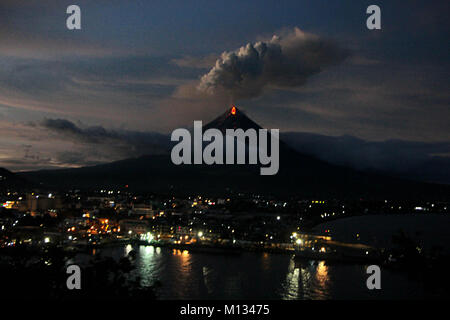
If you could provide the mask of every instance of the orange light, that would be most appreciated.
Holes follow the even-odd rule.
[[[231,110],[231,114],[234,115],[236,114],[236,107],[234,106],[232,106]]]

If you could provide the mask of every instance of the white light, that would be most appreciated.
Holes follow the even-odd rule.
[[[44,243],[49,243],[50,242],[50,238],[49,237],[45,237],[47,238],[44,238]]]

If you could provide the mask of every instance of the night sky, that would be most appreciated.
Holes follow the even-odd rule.
[[[358,161],[376,160],[381,154],[393,161],[427,160],[431,157],[450,158],[450,79],[448,1],[267,1],[185,1],[129,1],[107,0],[85,1],[1,0],[0,8],[0,166],[16,171],[58,167],[74,167],[111,161],[159,151],[158,142],[175,128],[192,126],[193,120],[210,121],[225,111],[230,103],[234,103],[265,128],[278,128],[283,132],[301,132],[304,145],[318,144],[313,149],[320,154],[320,143],[326,146],[340,135],[341,151],[358,167]],[[365,9],[372,4],[380,5],[382,14],[382,30],[367,30]],[[81,6],[82,30],[71,31],[66,28],[66,7],[72,4]],[[354,151],[355,139],[366,146],[364,157]],[[227,65],[213,69],[218,58]],[[262,60],[261,50],[269,52]]]

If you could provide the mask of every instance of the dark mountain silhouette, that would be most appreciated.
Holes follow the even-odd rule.
[[[211,128],[215,128],[221,130],[224,134],[226,129],[235,129],[239,128],[245,130],[249,129],[253,129],[257,130],[262,129],[258,124],[245,115],[246,114],[234,106],[233,107],[209,123],[205,125],[203,129],[206,130]]]
[[[260,176],[260,165],[174,165],[169,155],[152,155],[118,161],[112,163],[74,169],[44,170],[19,174],[37,183],[42,183],[50,187],[88,189],[118,188],[128,185],[130,190],[146,192],[185,194],[205,193],[223,195],[232,192],[250,192],[277,195],[293,195],[301,197],[354,198],[413,198],[442,199],[450,196],[450,186],[415,182],[383,175],[361,172],[341,166],[333,165],[313,157],[295,151],[280,141],[280,165],[278,174],[271,176]],[[203,129],[216,128],[223,132],[227,129],[258,129],[262,128],[238,109],[230,109],[211,122],[205,125]]]
[[[427,142],[398,140],[370,141],[348,135],[338,136],[330,136],[297,131],[281,133],[280,138],[296,151],[300,153],[313,155],[320,159],[330,163],[341,165],[361,170],[388,174],[392,176],[425,182],[450,184],[450,157],[444,156],[450,151],[450,142]]]
[[[0,168],[0,192],[3,192],[9,190],[22,189],[27,188],[31,188],[35,185],[34,184],[19,175],[8,170],[4,168]]]

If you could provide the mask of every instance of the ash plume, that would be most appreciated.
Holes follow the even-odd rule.
[[[341,63],[348,55],[347,51],[341,48],[331,41],[323,39],[315,35],[304,32],[298,28],[279,36],[274,36],[268,41],[260,41],[253,44],[249,43],[235,51],[223,53],[214,66],[207,74],[203,75],[197,89],[208,94],[228,94],[232,100],[236,99],[257,97],[263,93],[265,88],[285,88],[303,86],[309,77],[320,72],[327,67]]]

